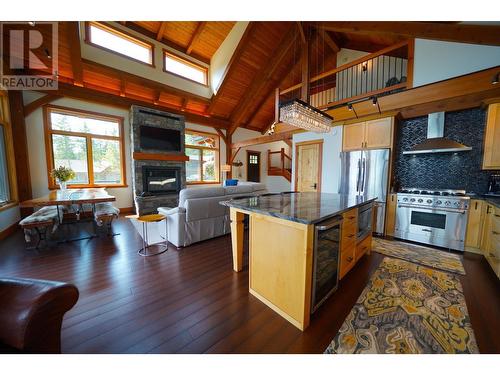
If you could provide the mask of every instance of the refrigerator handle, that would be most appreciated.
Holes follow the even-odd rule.
[[[366,160],[364,157],[362,160],[362,180],[360,190],[362,192],[364,192],[365,185],[365,181],[366,165]]]
[[[361,172],[361,159],[358,159],[357,164],[358,162],[358,171],[357,175],[356,190],[358,192],[360,191],[359,182],[360,184]]]

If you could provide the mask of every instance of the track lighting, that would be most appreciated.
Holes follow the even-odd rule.
[[[356,117],[357,119],[358,117],[357,113],[356,111],[354,107],[353,108],[353,104],[349,103],[347,105],[349,111],[353,111]]]
[[[53,58],[52,57],[48,49],[46,47],[44,50],[45,53],[48,58],[49,59]]]
[[[353,108],[352,104],[348,104],[348,110],[351,111],[353,110]]]
[[[372,100],[372,104],[373,106],[377,106],[378,103],[377,98],[378,97],[373,97]]]
[[[496,73],[493,77],[491,83],[491,84],[495,85],[498,84],[499,80],[500,72],[498,73]]]
[[[362,71],[365,72],[367,71],[368,64],[367,61],[364,61],[362,64]]]

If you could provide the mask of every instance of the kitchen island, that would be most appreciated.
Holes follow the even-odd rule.
[[[241,271],[243,266],[243,222],[245,214],[250,216],[249,251],[249,292],[301,330],[307,329],[311,313],[316,305],[315,298],[317,291],[316,275],[323,279],[334,276],[335,288],[339,277],[349,271],[360,257],[371,250],[371,235],[372,205],[377,197],[368,197],[320,193],[284,193],[282,194],[270,194],[221,202],[230,208],[233,261],[233,269],[237,272]],[[323,256],[334,248],[336,249],[336,258],[325,267],[315,266],[316,253],[322,252]],[[332,228],[337,228],[322,239],[322,244],[318,246],[319,231],[325,231]],[[364,224],[366,229],[360,231]],[[325,293],[324,299],[330,295]]]

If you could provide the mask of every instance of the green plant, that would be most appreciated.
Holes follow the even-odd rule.
[[[58,168],[52,170],[51,173],[51,177],[61,182],[66,182],[70,180],[75,178],[75,173],[71,168],[67,168],[63,166],[59,166]]]

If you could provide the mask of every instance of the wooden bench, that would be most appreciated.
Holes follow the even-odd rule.
[[[47,206],[41,208],[19,222],[19,224],[24,232],[26,243],[30,243],[33,235],[36,234],[37,238],[37,242],[34,248],[38,249],[42,240],[46,242],[49,229],[50,233],[54,233],[59,224],[59,221],[62,217],[62,210],[56,206]]]

